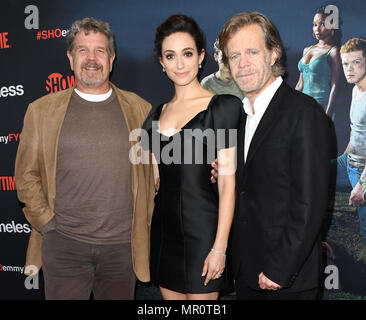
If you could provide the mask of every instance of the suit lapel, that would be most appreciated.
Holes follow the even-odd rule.
[[[267,136],[271,130],[273,126],[277,123],[277,119],[281,116],[281,110],[283,98],[286,96],[289,90],[288,86],[283,82],[280,86],[271,100],[259,124],[251,141],[246,161],[244,167],[247,167],[247,165],[253,158],[256,152]]]
[[[245,133],[245,127],[247,116],[246,112],[242,112],[242,117],[238,131],[238,135],[237,139],[238,143],[237,152],[237,170],[239,177],[242,177],[241,176],[243,172],[244,162],[244,153]],[[240,182],[242,179],[240,178]]]

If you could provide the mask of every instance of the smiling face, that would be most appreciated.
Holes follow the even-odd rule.
[[[103,34],[99,32],[90,31],[87,36],[84,31],[80,31],[75,37],[74,49],[70,53],[68,50],[67,55],[69,59],[71,68],[74,72],[76,80],[76,87],[81,91],[86,93],[97,94],[106,93],[109,89],[109,77],[112,67],[115,55],[110,56],[109,54],[107,37]]]
[[[325,19],[326,19],[325,15],[321,14],[322,13],[318,13],[314,16],[313,23],[313,33],[315,37],[318,41],[321,40],[327,40],[331,38],[331,30],[326,28],[325,25]]]
[[[277,53],[275,50],[271,51],[266,48],[263,31],[259,25],[255,24],[250,24],[239,29],[227,42],[227,52],[228,60],[232,76],[239,87],[248,98],[253,102],[255,99],[275,78],[272,71],[272,67],[276,61],[277,57]]]
[[[347,82],[353,84],[357,84],[365,79],[366,75],[366,60],[363,54],[362,50],[353,51],[341,54],[342,65]]]
[[[184,86],[193,82],[197,77],[199,65],[203,60],[204,56],[204,50],[200,53],[198,53],[194,38],[189,33],[183,32],[175,32],[164,39],[162,43],[162,55],[160,58],[160,63],[165,69],[168,76],[174,83],[175,85]]]

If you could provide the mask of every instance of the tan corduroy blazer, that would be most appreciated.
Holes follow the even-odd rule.
[[[17,153],[15,167],[15,179],[19,200],[25,204],[23,210],[26,218],[32,226],[32,230],[28,245],[26,260],[26,266],[35,266],[40,269],[42,262],[41,253],[42,235],[37,231],[53,218],[56,189],[56,166],[58,138],[74,87],[66,90],[44,96],[30,104],[25,116],[21,139]],[[149,264],[149,248],[150,226],[153,207],[154,187],[152,166],[148,164],[137,164],[125,163],[132,166],[133,221],[131,238],[132,246],[132,257],[134,270],[138,279],[143,282],[150,281]],[[140,128],[151,107],[149,103],[133,93],[119,89],[111,83],[117,95],[129,132]],[[130,141],[131,148],[138,141]]]

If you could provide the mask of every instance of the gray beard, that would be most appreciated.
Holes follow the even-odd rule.
[[[86,77],[82,76],[81,79],[84,84],[88,86],[92,86],[100,84],[102,81],[102,77],[95,79],[92,80]]]

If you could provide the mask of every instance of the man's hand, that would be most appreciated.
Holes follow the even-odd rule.
[[[217,182],[218,174],[218,161],[216,158],[215,160],[212,164],[211,162],[211,166],[213,169],[212,168],[211,172],[212,175],[210,179],[211,183],[215,183]]]
[[[349,205],[356,207],[363,205],[364,205],[364,201],[362,187],[360,183],[358,182],[353,189],[350,196],[349,201]]]
[[[258,283],[261,289],[266,290],[271,290],[275,291],[283,287],[281,287],[281,286],[267,278],[263,273],[262,271],[259,275],[259,279]]]

